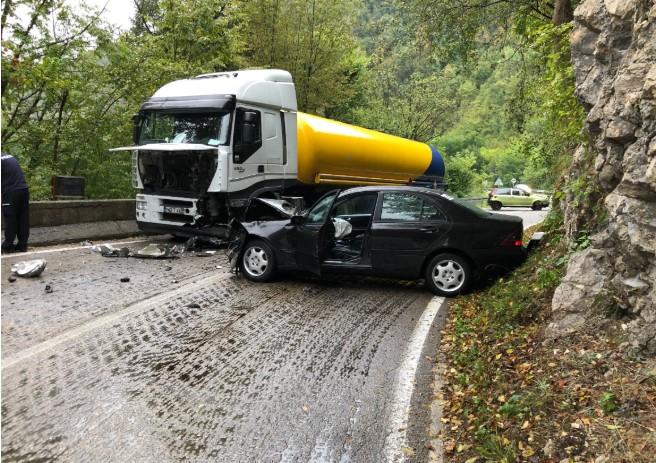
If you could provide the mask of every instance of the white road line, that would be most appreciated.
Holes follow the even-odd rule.
[[[100,328],[113,324],[118,320],[123,317],[155,307],[159,307],[168,300],[180,294],[197,290],[201,291],[219,278],[230,276],[229,272],[218,274],[213,273],[212,275],[182,286],[171,291],[161,293],[130,305],[123,309],[94,319],[82,325],[64,332],[61,334],[17,353],[10,358],[2,359],[2,371],[8,370],[32,357],[53,349],[63,343],[82,336]]]
[[[18,253],[13,253],[1,256],[2,259],[29,256],[33,254],[41,254],[48,253],[69,251],[90,248],[94,245],[80,245],[78,246],[63,248],[56,248],[40,250]],[[104,244],[106,243],[114,245],[130,244],[150,241],[147,239],[138,239],[140,240],[124,241],[121,242],[105,241],[96,244]]]
[[[398,374],[393,406],[388,424],[389,433],[385,441],[384,453],[387,462],[392,463],[402,462],[406,459],[403,449],[407,444],[407,428],[412,395],[415,382],[415,377],[421,354],[425,342],[435,318],[441,307],[445,306],[443,297],[433,297],[427,306],[417,323],[411,337],[409,345],[406,351]]]

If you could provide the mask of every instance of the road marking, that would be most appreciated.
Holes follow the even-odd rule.
[[[40,250],[18,253],[13,253],[1,256],[2,259],[8,258],[12,258],[28,256],[34,254],[41,254],[48,253],[69,251],[90,248],[96,244],[92,245],[83,245],[71,247],[63,248],[50,249]],[[117,242],[107,241],[97,244],[109,244],[114,245],[131,244],[143,242],[152,241],[147,239],[140,239],[138,240],[127,241]]]
[[[213,272],[210,276],[195,281],[170,291],[160,293],[132,304],[123,309],[94,319],[82,325],[64,332],[63,333],[17,353],[12,358],[2,359],[2,370],[3,372],[27,360],[44,352],[49,351],[66,342],[82,336],[90,332],[114,323],[121,318],[138,312],[145,311],[154,307],[161,307],[164,302],[181,294],[197,290],[201,291],[206,288],[218,278],[230,277],[231,273],[223,273],[217,274]]]
[[[397,381],[393,404],[388,425],[390,430],[385,442],[384,452],[387,462],[402,462],[406,459],[403,449],[407,444],[407,428],[412,395],[414,388],[415,377],[423,347],[435,318],[442,307],[446,307],[444,297],[433,297],[422,314],[415,327],[398,373]]]

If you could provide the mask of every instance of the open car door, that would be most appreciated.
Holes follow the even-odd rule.
[[[334,227],[330,218],[330,212],[339,194],[339,190],[333,190],[319,199],[302,218],[299,223],[296,223],[290,231],[289,240],[296,253],[295,257],[297,266],[299,270],[311,272],[312,274],[320,275],[321,263],[325,254],[326,248],[329,243],[330,234],[334,233]]]

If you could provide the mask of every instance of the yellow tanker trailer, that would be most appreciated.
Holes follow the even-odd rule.
[[[441,155],[433,148],[426,144],[327,119],[299,112],[297,116],[298,152],[298,179],[305,184],[360,185],[407,185],[420,178],[442,179],[444,172],[444,165]]]
[[[136,220],[142,230],[190,236],[200,234],[224,236],[230,219],[240,214],[246,204],[255,197],[301,196],[309,200],[331,186],[424,184],[429,185],[440,184],[445,171],[441,155],[429,145],[298,112],[294,84],[289,72],[278,70],[247,70],[203,75],[166,84],[142,105],[134,120],[134,146],[120,148],[133,151],[132,176],[134,187],[138,189],[136,200]]]

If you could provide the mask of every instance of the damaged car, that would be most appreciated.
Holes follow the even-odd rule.
[[[232,265],[250,280],[260,282],[271,280],[277,272],[301,271],[320,276],[327,273],[348,273],[409,280],[424,279],[428,288],[438,295],[453,296],[465,291],[475,277],[494,269],[510,270],[525,260],[528,251],[522,244],[522,218],[490,213],[464,203],[446,194],[423,188],[399,186],[395,187],[361,187],[327,193],[305,212],[297,213],[289,204],[285,207],[280,200],[253,200],[240,223],[233,226],[233,238],[229,251]]]

